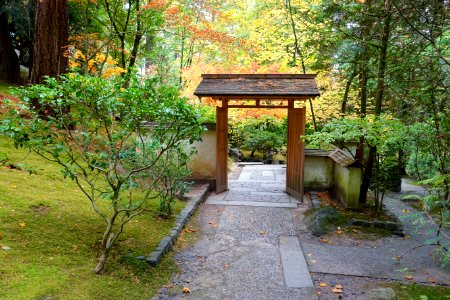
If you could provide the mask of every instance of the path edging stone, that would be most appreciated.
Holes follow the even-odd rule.
[[[151,252],[148,256],[137,256],[136,258],[140,260],[145,260],[151,265],[155,267],[160,263],[164,254],[170,251],[186,225],[189,219],[195,212],[197,208],[201,203],[205,201],[210,191],[210,184],[204,184],[199,187],[199,191],[189,199],[186,206],[175,219],[175,225],[167,236],[163,237],[159,243],[155,251]]]

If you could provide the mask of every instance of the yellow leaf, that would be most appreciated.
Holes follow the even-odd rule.
[[[21,223],[20,221],[19,226],[23,228],[26,227],[26,223],[22,222]]]
[[[183,287],[182,292],[185,293],[190,293],[191,292],[189,288],[187,287]]]
[[[73,250],[74,252],[78,251],[78,246],[77,245],[73,245]]]
[[[324,282],[320,282],[319,285],[321,287],[326,287],[327,285],[328,284]]]
[[[11,185],[11,188],[16,189],[18,187],[15,185]]]

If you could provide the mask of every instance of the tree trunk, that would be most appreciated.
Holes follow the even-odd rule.
[[[68,63],[68,58],[66,53],[68,42],[68,11],[67,0],[42,0],[37,2],[35,26],[33,60],[30,81],[31,84],[39,84],[43,82],[45,76],[55,77],[57,78],[66,71]],[[43,116],[50,115],[55,116],[56,112],[52,110],[49,106],[43,107],[39,104],[36,98],[32,103],[35,109]]]
[[[8,21],[8,16],[3,11],[0,15],[0,80],[8,82],[14,84],[21,84],[20,67],[19,60],[15,52],[12,42],[9,30]]]
[[[68,58],[65,54],[68,43],[68,11],[67,0],[42,0],[37,2],[34,40],[33,63],[32,72],[30,80],[32,84],[42,83],[45,76],[57,77],[66,72],[68,62]]]
[[[98,262],[94,270],[95,273],[97,274],[101,274],[103,272],[105,265],[107,257],[107,250],[104,250],[99,258]]]

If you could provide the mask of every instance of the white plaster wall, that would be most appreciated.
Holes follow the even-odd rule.
[[[306,189],[327,189],[332,188],[333,184],[334,184],[333,180],[334,176],[333,172],[334,170],[334,163],[329,157],[319,156],[305,156],[304,179],[304,185]]]
[[[216,169],[216,134],[215,130],[207,130],[202,136],[202,142],[196,142],[191,146],[196,148],[198,152],[192,159],[190,166],[192,172],[191,179],[215,179]]]

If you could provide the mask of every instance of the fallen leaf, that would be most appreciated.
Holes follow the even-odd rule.
[[[225,264],[224,267],[225,270],[228,270],[229,268],[228,264]]]
[[[265,235],[265,231],[264,230],[260,230],[259,233],[259,235]]]
[[[342,230],[338,230],[337,229],[336,234],[340,235],[344,233],[343,232]]]
[[[326,287],[327,285],[328,284],[324,282],[320,282],[319,285],[321,287]]]
[[[411,275],[406,275],[403,277],[407,280],[413,280],[413,276]]]
[[[312,253],[307,253],[307,256],[310,256],[308,257],[312,256]]]
[[[315,260],[311,260],[312,263],[317,263],[317,261]]]
[[[78,251],[78,246],[77,245],[73,245],[73,250],[74,252]]]
[[[185,293],[190,293],[191,292],[189,288],[187,287],[183,287],[182,292]]]
[[[410,213],[410,210],[406,209],[403,209],[402,212],[405,213]]]
[[[319,295],[321,294],[321,291],[316,291],[316,294]]]
[[[320,239],[320,242],[325,243],[332,245],[334,243],[326,239]]]
[[[15,185],[11,185],[11,188],[16,189],[18,187]]]
[[[429,283],[436,284],[437,282],[438,281],[434,278],[431,277],[427,278],[427,280]]]
[[[19,226],[23,228],[26,227],[26,223],[25,222],[21,222],[20,221]]]
[[[341,289],[333,288],[331,291],[334,293],[343,293],[343,290]]]
[[[2,250],[8,250],[12,249],[8,246],[4,245],[3,247],[2,245]]]

